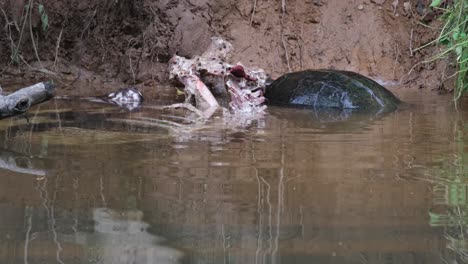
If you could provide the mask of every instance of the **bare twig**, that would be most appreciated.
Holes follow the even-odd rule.
[[[89,17],[88,22],[84,28],[81,32],[80,37],[80,43],[79,47],[78,52],[79,55],[82,55],[83,51],[83,42],[82,44],[84,34],[86,33],[94,18],[97,12],[97,7],[96,7],[93,12],[91,16]],[[78,56],[80,61],[82,56]],[[105,56],[105,52],[103,52],[103,56]],[[78,78],[73,82],[74,83]]]
[[[142,38],[142,48],[140,49],[140,53],[138,59],[136,63],[136,75],[138,76],[140,72],[140,67],[141,61],[143,58],[143,54],[145,49],[143,48],[144,46],[145,41],[146,43],[146,33],[143,33]]]
[[[81,33],[80,38],[81,41],[83,37],[83,35],[84,35],[86,31],[89,27],[94,18],[94,16],[95,16],[97,12],[97,8],[96,8],[93,13],[89,19],[88,23],[87,24]]]
[[[63,30],[63,26],[59,34],[56,45],[55,52],[55,57],[53,67],[57,71],[56,66],[58,59],[58,53],[59,49],[62,36]]]
[[[393,78],[396,79],[396,72],[395,74],[397,63],[398,65],[398,59],[400,54],[399,50],[399,46],[397,42],[395,42],[395,58],[393,68]]]
[[[36,44],[34,38],[35,40],[34,35],[32,29],[32,16],[33,4],[34,4],[33,0],[30,0],[29,3],[29,25],[30,35],[33,46],[33,48],[35,52],[36,57],[42,69],[43,68],[44,68],[39,56]]]
[[[132,53],[131,49],[133,48],[136,43],[132,44],[132,42],[136,39],[132,38],[128,41],[127,49],[129,62],[130,73],[131,72],[133,80],[133,84],[135,84],[136,80],[136,76],[135,72],[133,68],[132,58],[131,57]]]
[[[5,22],[5,29],[6,31],[8,27],[8,32],[10,43],[11,41],[12,48],[13,50],[14,43],[12,37],[10,26],[11,26],[12,22],[10,22],[6,13],[3,8],[0,7],[0,9],[2,12],[4,16]],[[10,58],[7,64],[4,69],[3,68],[1,72],[0,70],[0,75],[4,73],[8,68],[10,65],[12,61],[11,58]]]
[[[302,22],[301,26],[301,30],[299,46],[300,62],[300,70],[303,70],[303,50],[304,44],[303,31],[304,25]]]
[[[452,51],[454,47],[451,48],[441,52],[434,56],[426,60],[422,61],[419,62],[414,65],[413,66],[408,73],[408,77],[416,67],[422,64],[430,63],[442,58]],[[466,45],[468,42],[468,41],[464,41],[454,46],[461,45]]]
[[[285,53],[286,60],[289,72],[293,71],[292,70],[290,64],[289,54],[286,46],[286,42],[284,38],[284,33],[282,33],[281,38],[282,43]]]
[[[410,53],[410,57],[413,57],[413,50],[412,46],[413,38],[413,28],[411,28],[410,39],[409,47]]]
[[[27,11],[25,8],[24,12],[26,13],[22,16],[24,18],[23,21],[22,27],[20,33],[18,43],[16,46],[11,36],[11,31],[9,28],[9,39],[10,37],[12,51],[16,54],[18,53],[22,41],[23,33],[25,28],[26,22]],[[0,8],[2,12],[5,17],[8,27],[11,22],[8,22],[8,18],[3,8]],[[15,24],[16,27],[18,31],[18,28],[16,24]]]
[[[282,0],[282,7],[281,24],[281,40],[285,53],[286,60],[289,72],[293,71],[292,70],[290,65],[289,54],[287,49],[286,42],[284,36],[284,26],[285,8],[285,0]]]
[[[6,14],[6,13],[3,8],[0,7],[1,12],[2,11],[5,21],[5,28],[10,26],[12,23],[13,22],[10,22],[7,15]]]
[[[19,51],[23,36],[23,34],[25,27],[27,19],[26,20],[27,14],[27,10],[25,9],[23,17],[23,22],[21,30],[20,31],[18,27],[15,22],[10,22],[6,13],[3,9],[4,8],[0,8],[3,14],[6,21],[6,27],[8,27],[9,38],[11,45],[11,49],[12,53],[10,57],[9,61],[7,65],[0,73],[0,74],[6,71],[11,64],[13,60],[13,58],[19,55],[21,57],[19,54]],[[9,25],[14,24],[16,29],[20,32],[19,41],[18,39],[18,44],[16,45],[12,37],[11,29]]]
[[[27,18],[26,20],[28,10],[25,9],[24,11],[23,20],[22,29],[21,27],[20,35],[17,46],[16,51],[16,52],[20,52],[19,51],[22,41],[23,35],[25,30],[26,24]]]
[[[256,9],[257,4],[257,0],[254,0],[253,8],[250,21],[250,25],[252,25],[254,17],[254,16]]]

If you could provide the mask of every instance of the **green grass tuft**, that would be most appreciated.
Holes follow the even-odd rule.
[[[445,8],[440,7],[448,1],[442,0],[432,0],[431,7],[445,11],[441,17],[444,22],[444,25],[436,41],[447,48],[435,57],[441,57],[451,53],[456,55],[457,67],[457,71],[456,75],[457,77],[454,97],[457,101],[464,93],[468,91],[468,77],[467,73],[468,65],[468,34],[467,30],[468,14],[468,0],[454,0],[452,5],[450,5]]]

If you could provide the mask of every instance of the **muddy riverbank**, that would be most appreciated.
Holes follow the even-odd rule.
[[[168,89],[167,62],[174,53],[188,57],[199,54],[205,49],[211,36],[220,36],[231,42],[236,49],[231,62],[240,61],[247,65],[261,67],[276,77],[290,70],[294,71],[309,68],[332,68],[356,71],[387,84],[397,83],[414,87],[432,89],[450,88],[443,85],[449,70],[445,61],[415,66],[413,73],[408,75],[413,66],[438,51],[434,47],[418,50],[414,49],[431,41],[437,32],[420,24],[437,26],[437,22],[424,6],[430,1],[414,0],[410,1],[360,0],[352,1],[330,0],[284,1],[255,1],[248,0],[232,1],[199,0],[181,1],[174,0],[154,1],[145,0],[129,1],[44,1],[10,0],[0,4],[5,12],[0,19],[1,31],[0,45],[1,77],[2,84],[14,80],[41,80],[50,78],[57,79],[60,93],[84,95],[109,91],[117,86],[136,85],[151,97],[158,97]],[[102,91],[89,90],[87,83],[101,84]],[[30,13],[25,8],[31,1],[34,7]],[[46,24],[43,17],[44,12],[47,16]]]

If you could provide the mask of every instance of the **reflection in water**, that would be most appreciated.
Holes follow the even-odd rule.
[[[160,245],[163,239],[147,232],[148,224],[142,221],[142,212],[137,210],[117,211],[105,208],[97,208],[92,210],[92,218],[95,227],[88,226],[83,230],[77,230],[75,226],[66,227],[60,222],[65,220],[56,215],[53,207],[44,202],[44,210],[29,207],[25,208],[25,221],[23,257],[24,263],[68,263],[108,263],[119,264],[136,263],[141,264],[168,263],[179,263],[183,253],[175,249]],[[47,219],[47,229],[41,230],[35,224],[45,212]]]
[[[269,108],[269,114],[245,127],[229,127],[215,120],[203,127],[180,136],[159,127],[146,126],[143,122],[121,122],[117,120],[153,120],[162,117],[147,109],[130,113],[111,108],[66,105],[55,109],[40,109],[28,123],[22,119],[0,120],[1,148],[15,157],[29,157],[29,162],[15,163],[18,167],[44,171],[47,177],[21,177],[25,172],[1,168],[0,183],[0,263],[165,263],[296,263],[440,263],[442,258],[449,262],[455,258],[446,251],[446,233],[452,234],[460,229],[446,228],[447,232],[428,225],[428,210],[444,219],[444,210],[434,203],[433,185],[447,186],[447,177],[434,174],[433,178],[427,177],[427,169],[441,164],[435,157],[449,157],[456,154],[452,132],[459,122],[450,118],[451,114],[440,97],[421,103],[418,91],[413,107],[396,111],[385,116],[340,115],[338,119],[319,118],[308,110]],[[455,187],[445,187],[444,198]],[[456,189],[458,198],[464,187]],[[445,178],[440,183],[435,178]]]
[[[162,263],[160,264],[178,263],[182,255],[182,253],[174,249],[167,247],[156,245],[163,240],[147,232],[148,224],[141,221],[143,216],[141,211],[136,210],[120,212],[104,208],[93,209],[93,219],[95,222],[95,233],[91,241],[87,241],[87,245],[96,243],[99,248],[97,257],[100,263],[110,263],[121,264],[132,263],[145,264]]]
[[[46,171],[40,167],[44,166],[41,161],[40,158],[36,159],[31,158],[23,154],[16,153],[9,151],[0,149],[0,169],[7,170],[24,174],[34,175],[39,177],[46,176]]]
[[[468,154],[465,148],[465,140],[466,128],[461,120],[458,120],[457,125],[454,130],[455,140],[454,146],[456,151],[452,157],[442,157],[442,166],[435,167],[432,179],[434,181],[433,190],[433,200],[434,206],[430,212],[430,225],[436,227],[442,227],[447,241],[446,247],[456,254],[453,256],[448,255],[447,259],[452,259],[456,262],[468,262],[468,238],[466,237],[468,228],[468,197],[467,193],[468,183]]]
[[[0,248],[4,248],[0,254],[0,263],[23,263],[27,264],[52,263],[103,263],[136,263],[140,264],[167,263],[179,263],[183,255],[180,251],[166,246],[161,245],[164,239],[148,232],[148,224],[143,221],[143,213],[136,209],[113,210],[106,208],[88,208],[80,206],[79,179],[74,180],[71,200],[75,205],[69,208],[70,204],[64,206],[63,201],[60,197],[64,194],[62,188],[63,184],[62,173],[53,173],[54,177],[34,178],[34,188],[28,190],[33,199],[28,198],[27,205],[12,205],[4,201],[4,195],[0,204],[2,213],[0,220],[3,230],[0,242]],[[101,204],[105,204],[105,191],[102,187],[97,195],[103,200]],[[23,171],[10,170],[17,173],[26,173]],[[135,206],[129,203],[130,208]]]
[[[327,126],[330,126],[330,131],[334,133],[338,132],[338,130],[332,130],[331,128],[340,127],[351,129],[363,128],[364,126],[368,126],[377,120],[379,120],[391,114],[391,112],[375,111],[359,111],[356,109],[347,109],[325,108],[316,108],[316,109],[292,107],[287,108],[271,107],[268,109],[271,114],[280,118],[286,118],[293,113],[298,117],[290,121],[306,122],[308,125],[323,128]],[[405,105],[400,108],[406,107]],[[298,111],[299,108],[302,111]]]

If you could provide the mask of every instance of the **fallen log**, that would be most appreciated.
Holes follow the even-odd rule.
[[[53,83],[49,82],[42,82],[31,86],[23,88],[13,93],[4,96],[0,94],[0,119],[6,118],[26,112],[32,106],[43,102],[49,100],[54,97],[55,91],[55,87]]]

